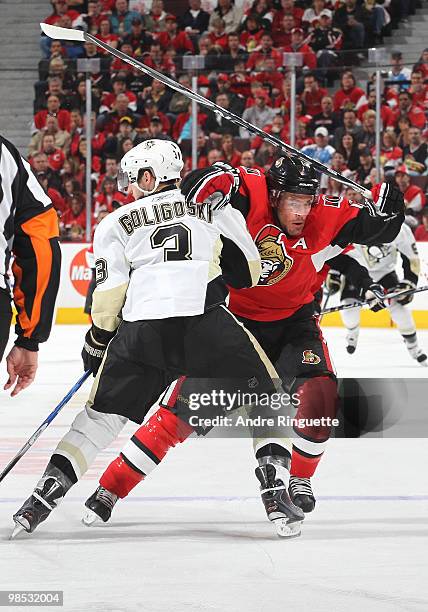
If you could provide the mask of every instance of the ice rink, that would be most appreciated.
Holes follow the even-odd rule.
[[[254,473],[255,466],[250,440],[192,439],[174,450],[148,480],[137,487],[128,499],[117,504],[111,523],[88,528],[80,523],[85,498],[97,487],[97,479],[135,427],[128,427],[112,448],[102,453],[82,482],[75,486],[63,503],[33,535],[21,534],[14,542],[8,539],[14,526],[11,517],[32,490],[51,453],[84,402],[90,384],[86,384],[0,486],[0,590],[64,590],[64,610],[99,612],[195,612],[370,611],[428,610],[428,466],[427,425],[421,428],[422,439],[332,439],[313,483],[318,502],[314,513],[307,516],[300,539],[279,540],[264,514]],[[1,470],[81,374],[80,352],[85,328],[77,326],[56,326],[49,342],[41,348],[37,382],[13,400],[0,390],[0,466]],[[344,350],[344,329],[326,328],[325,334],[340,377],[426,377],[428,372],[410,359],[396,330],[382,329],[362,329],[357,353],[349,357]],[[428,331],[419,333],[421,344],[428,349]],[[6,379],[4,365],[0,367],[1,387]],[[402,406],[411,419],[412,406]]]

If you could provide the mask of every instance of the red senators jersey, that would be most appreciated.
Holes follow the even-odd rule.
[[[351,243],[368,244],[391,241],[397,235],[403,220],[402,215],[392,218],[375,216],[372,211],[344,198],[324,195],[319,196],[306,221],[303,232],[298,237],[289,237],[280,226],[274,211],[269,202],[266,176],[258,170],[243,167],[230,171],[216,164],[210,169],[196,171],[186,178],[186,184],[194,182],[194,186],[183,190],[197,202],[205,202],[209,196],[220,198],[220,193],[227,193],[233,207],[238,209],[246,219],[248,229],[258,249],[261,259],[262,273],[256,286],[244,290],[227,279],[234,277],[230,269],[223,268],[223,274],[230,287],[229,309],[239,316],[254,320],[271,321],[287,318],[304,305],[314,301],[313,288],[320,284],[318,275],[326,261],[339,254]],[[239,183],[239,188],[234,192],[229,187],[234,181]]]

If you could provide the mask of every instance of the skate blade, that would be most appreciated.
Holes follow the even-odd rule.
[[[282,538],[292,538],[297,537],[301,535],[301,526],[303,521],[297,521],[289,523],[287,518],[283,518],[273,520],[277,533],[277,535]]]
[[[91,510],[88,510],[84,515],[81,520],[81,521],[85,526],[89,527],[93,525],[98,522],[102,522],[102,520],[96,513]]]
[[[12,540],[14,539],[23,531],[29,532],[30,528],[30,526],[28,522],[23,518],[21,518],[22,523],[20,520],[14,518],[15,526],[13,531],[9,539]]]

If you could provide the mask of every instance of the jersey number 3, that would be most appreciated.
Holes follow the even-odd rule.
[[[190,260],[192,252],[191,237],[191,231],[187,226],[181,223],[177,223],[171,225],[158,227],[151,235],[150,238],[152,248],[163,248],[164,252],[164,261],[169,261]]]

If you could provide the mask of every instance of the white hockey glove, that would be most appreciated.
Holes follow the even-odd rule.
[[[332,295],[336,294],[341,288],[341,273],[335,270],[330,270],[327,275],[325,282],[326,289],[327,289],[329,294]]]
[[[379,283],[372,283],[368,288],[365,293],[365,298],[368,302],[369,308],[374,312],[380,311],[386,307],[384,300],[385,290]]]
[[[417,288],[415,284],[409,280],[404,279],[400,282],[394,287],[393,291],[396,292],[414,289]],[[403,306],[408,304],[414,299],[414,294],[409,294],[399,298],[395,298],[396,301]]]

